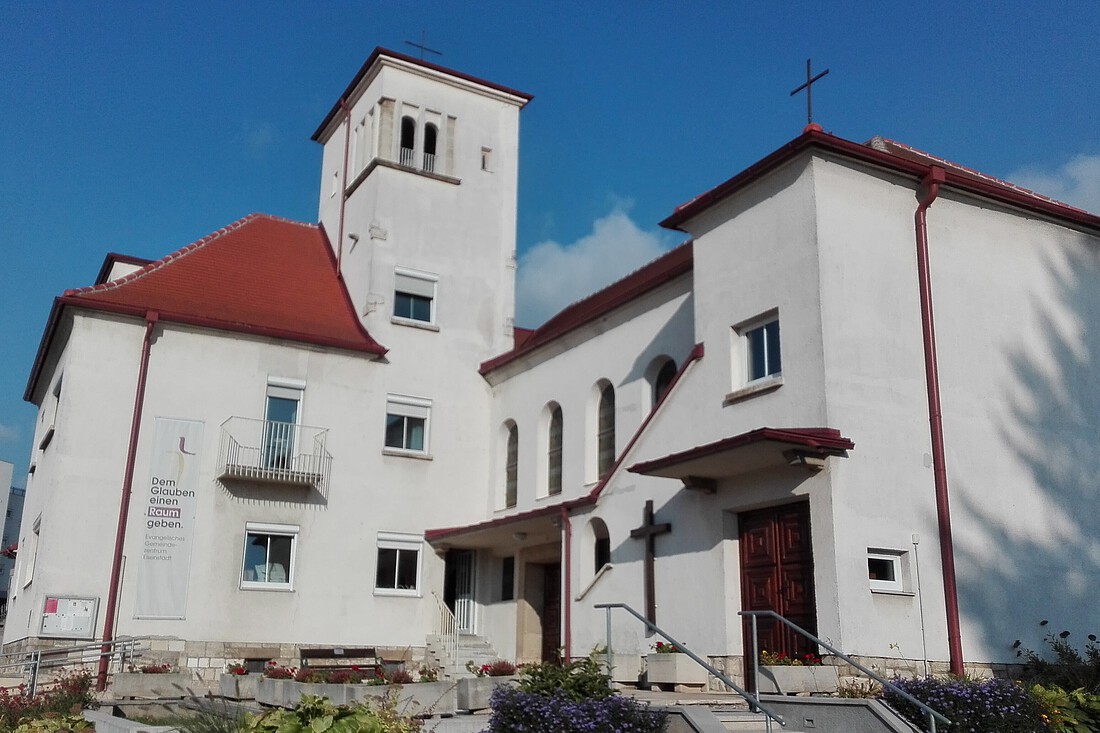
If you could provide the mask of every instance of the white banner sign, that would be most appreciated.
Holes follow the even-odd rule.
[[[135,491],[134,499],[141,500],[142,543],[138,568],[137,587],[134,618],[183,619],[185,615],[201,462],[200,447],[202,443],[204,422],[180,420],[157,417],[150,476],[143,492]]]

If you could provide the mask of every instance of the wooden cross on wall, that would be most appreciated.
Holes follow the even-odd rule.
[[[660,534],[671,533],[671,523],[654,524],[654,517],[653,500],[647,500],[644,509],[643,522],[641,526],[632,530],[630,534],[631,538],[645,540],[644,572],[645,580],[646,610],[646,618],[651,623],[656,624],[655,575],[655,537]]]

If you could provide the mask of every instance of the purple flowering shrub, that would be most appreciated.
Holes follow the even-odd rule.
[[[561,690],[550,696],[503,686],[494,691],[491,698],[491,713],[487,733],[513,733],[520,731],[527,733],[662,733],[667,725],[665,713],[650,710],[648,706],[617,695],[596,699],[575,700]]]
[[[1051,730],[1042,704],[1025,688],[1011,681],[1000,679],[941,679],[930,677],[907,679],[898,677],[891,682],[952,721],[950,725],[938,726],[938,730],[950,733],[1041,733]],[[887,689],[882,693],[883,700],[908,720],[923,730],[927,724],[927,714],[891,690]]]

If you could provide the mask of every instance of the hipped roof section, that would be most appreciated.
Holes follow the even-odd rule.
[[[877,137],[865,144],[856,143],[819,130],[807,129],[803,134],[726,181],[677,207],[674,212],[660,223],[664,227],[678,229],[714,205],[753,183],[801,153],[813,149],[834,153],[859,162],[913,177],[919,181],[934,167],[945,170],[945,185],[954,189],[1062,220],[1070,224],[1100,231],[1100,217],[1085,211],[999,179],[981,173],[895,141]]]
[[[521,108],[533,99],[533,95],[479,78],[474,76],[401,53],[377,46],[353,78],[339,98],[322,121],[311,137],[313,141],[321,141],[327,127],[340,112],[343,104],[351,100],[358,86],[370,73],[372,68],[380,58],[385,57],[416,66],[432,72],[444,74],[518,99]]]
[[[155,311],[159,320],[383,356],[387,351],[369,335],[358,319],[336,265],[326,235],[319,225],[296,222],[262,214],[252,214],[122,278],[83,288],[68,290],[55,300],[23,399],[31,400],[64,307],[73,307],[141,317]]]

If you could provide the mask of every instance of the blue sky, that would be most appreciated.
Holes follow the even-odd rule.
[[[675,206],[731,176],[799,134],[805,123],[805,99],[787,96],[804,78],[806,57],[830,73],[816,88],[813,113],[826,130],[855,141],[882,134],[1100,213],[1100,2],[759,2],[449,2],[210,3],[0,2],[0,246],[6,265],[0,315],[0,459],[16,464],[15,483],[24,484],[36,411],[21,396],[54,295],[92,282],[107,251],[158,258],[255,210],[315,222],[320,148],[308,138],[375,45],[416,54],[404,41],[421,37],[445,55],[430,60],[536,95],[522,114],[518,237],[520,324],[532,326],[562,305],[625,273],[683,238],[656,226]]]

